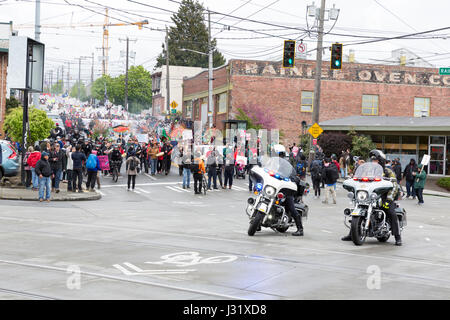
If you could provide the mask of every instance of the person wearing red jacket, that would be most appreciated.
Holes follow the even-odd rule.
[[[38,190],[39,184],[39,178],[36,174],[35,169],[37,163],[41,158],[41,154],[39,146],[36,146],[29,156],[27,161],[27,165],[31,167],[32,179],[32,190]]]

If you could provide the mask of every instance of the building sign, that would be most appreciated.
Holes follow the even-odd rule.
[[[429,68],[430,72],[417,72],[410,68],[407,70],[403,67],[397,69],[393,66],[388,68],[385,66],[378,68],[373,65],[355,64],[346,64],[342,70],[331,70],[328,65],[323,65],[322,70],[322,80],[334,80],[394,84],[413,85],[444,87],[450,87],[450,75],[443,75]],[[241,60],[234,60],[232,67],[232,73],[236,75],[244,75],[274,77],[282,77],[297,78],[314,79],[315,75],[315,68],[314,63],[298,61],[295,67],[287,69],[283,68],[280,62],[254,61],[250,62]],[[422,70],[425,68],[413,68]]]

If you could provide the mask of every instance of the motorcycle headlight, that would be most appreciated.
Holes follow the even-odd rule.
[[[358,191],[356,195],[356,198],[360,201],[366,201],[368,198],[368,193],[365,191]]]
[[[276,191],[276,189],[275,188],[270,186],[266,186],[264,190],[264,192],[267,196],[271,198],[272,197],[275,195]]]

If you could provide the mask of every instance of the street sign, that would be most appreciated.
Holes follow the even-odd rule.
[[[439,70],[439,74],[442,75],[450,75],[450,68],[440,68]]]
[[[178,105],[175,101],[172,101],[172,103],[170,105],[172,109],[176,109]]]
[[[316,138],[322,134],[323,130],[317,123],[314,123],[308,130],[309,133],[315,138]]]
[[[171,112],[172,114],[176,114],[177,110],[176,112],[176,109],[172,109]]]

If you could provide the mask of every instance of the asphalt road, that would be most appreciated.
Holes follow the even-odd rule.
[[[450,199],[425,195],[425,206],[419,208],[413,200],[400,201],[407,211],[408,225],[403,234],[404,246],[395,247],[392,238],[386,243],[380,243],[375,239],[370,239],[361,247],[339,239],[349,231],[343,224],[343,210],[348,204],[345,190],[338,186],[338,205],[325,205],[310,195],[304,200],[310,207],[309,219],[304,222],[305,237],[292,237],[290,231],[284,234],[264,229],[253,237],[247,236],[248,218],[244,211],[249,193],[246,181],[237,180],[234,189],[208,192],[206,196],[193,194],[193,188],[183,191],[176,167],[170,175],[152,177],[142,174],[138,176],[136,191],[126,191],[126,179],[121,177],[116,184],[108,177],[102,178],[102,199],[98,201],[38,203],[0,200],[0,299],[351,299],[450,299]]]

